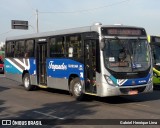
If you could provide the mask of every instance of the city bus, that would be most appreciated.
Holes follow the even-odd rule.
[[[26,90],[34,90],[36,86],[44,88],[51,88],[69,91],[72,96],[79,100],[83,99],[84,96],[91,95],[102,97],[124,95],[133,95],[150,92],[153,90],[152,74],[152,60],[150,46],[147,40],[146,32],[144,28],[121,25],[103,25],[99,23],[90,26],[68,29],[32,34],[6,38],[5,74],[7,78],[21,82],[22,82]]]
[[[154,36],[148,35],[148,42],[150,43],[152,51],[153,63],[153,84],[156,85],[160,84],[160,36]]]

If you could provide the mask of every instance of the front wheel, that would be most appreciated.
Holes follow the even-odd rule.
[[[31,83],[30,78],[28,73],[26,73],[23,78],[23,84],[26,90],[29,91],[33,90],[35,86],[31,85]]]
[[[82,91],[82,86],[81,82],[79,78],[73,78],[75,79],[71,80],[70,84],[71,90],[72,95],[77,99],[75,100],[79,100],[80,101],[84,99],[84,93]]]

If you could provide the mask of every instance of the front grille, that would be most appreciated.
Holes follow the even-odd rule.
[[[115,72],[109,69],[109,70],[111,74],[112,75],[117,79],[131,79],[142,78],[147,77],[148,74],[150,70],[150,68],[149,68],[145,71],[131,72]]]

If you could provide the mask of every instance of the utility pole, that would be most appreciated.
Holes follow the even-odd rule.
[[[36,9],[36,27],[37,33],[39,33],[39,29],[38,20],[38,9]]]

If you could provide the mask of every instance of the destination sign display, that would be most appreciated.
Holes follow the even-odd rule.
[[[146,33],[144,29],[130,28],[104,28],[100,29],[102,30],[102,35],[107,36],[146,36]]]

